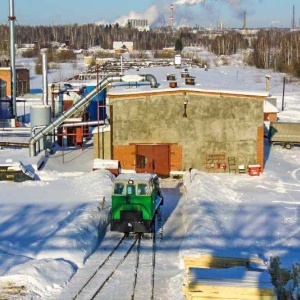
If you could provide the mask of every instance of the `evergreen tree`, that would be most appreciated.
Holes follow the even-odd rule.
[[[175,45],[175,51],[181,52],[183,49],[183,45],[182,40],[178,38],[177,40],[176,38]]]

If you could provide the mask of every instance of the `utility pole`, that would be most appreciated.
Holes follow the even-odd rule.
[[[96,68],[97,84],[96,88],[97,90],[97,101],[96,99],[97,105],[97,113],[98,129],[97,133],[98,143],[98,158],[102,158],[100,156],[100,110],[99,112],[100,108],[99,101],[100,103],[99,87],[98,89],[99,81],[99,66],[100,65],[96,64]]]
[[[285,88],[286,77],[284,77],[283,80],[283,89],[282,104],[282,112],[284,109],[284,102]]]

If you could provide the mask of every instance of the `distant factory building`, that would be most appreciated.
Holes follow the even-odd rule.
[[[128,27],[134,28],[139,30],[140,31],[149,31],[150,29],[148,24],[148,20],[144,19],[128,19]]]
[[[113,50],[115,50],[115,52],[121,52],[119,51],[123,52],[127,51],[129,52],[133,52],[133,42],[115,41],[113,43]]]

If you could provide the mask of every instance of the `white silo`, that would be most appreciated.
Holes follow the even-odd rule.
[[[51,106],[49,105],[32,105],[30,108],[30,125],[33,132],[33,134],[35,134],[40,131],[44,128],[51,123]],[[40,151],[41,150],[52,149],[52,137],[50,136],[45,136],[42,140],[38,141],[38,146]]]

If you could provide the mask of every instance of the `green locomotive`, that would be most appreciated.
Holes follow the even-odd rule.
[[[137,173],[135,174],[121,174],[117,176],[114,182],[112,194],[111,223],[111,231],[115,231],[127,233],[152,233],[156,215],[159,211],[160,206],[163,205],[163,197],[160,188],[158,175],[154,174],[145,174]]]

